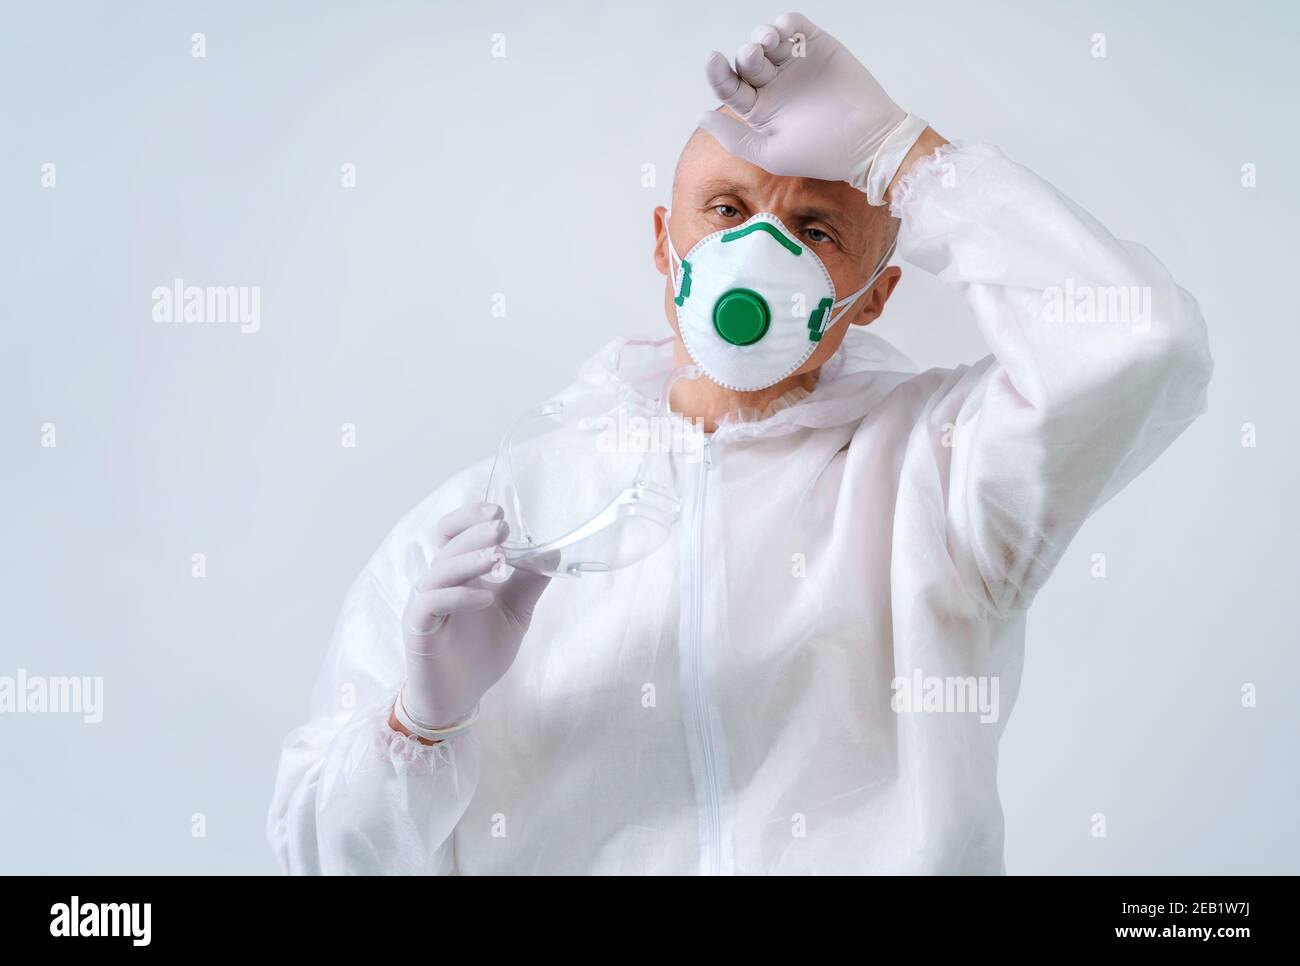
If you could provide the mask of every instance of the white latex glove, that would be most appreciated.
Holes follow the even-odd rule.
[[[407,677],[401,697],[407,713],[419,724],[430,729],[445,728],[468,720],[484,693],[507,671],[517,654],[537,602],[550,578],[518,569],[506,581],[494,583],[482,579],[497,563],[497,551],[509,530],[499,506],[475,502],[448,514],[437,525],[438,549],[425,574],[414,584],[402,619]]]
[[[898,167],[927,124],[897,106],[865,67],[835,38],[798,13],[786,13],[752,31],[752,41],[738,49],[734,69],[722,53],[711,52],[705,67],[714,94],[746,123],[717,111],[706,112],[696,122],[728,151],[778,175],[846,181],[866,193],[871,204],[880,205]],[[795,40],[802,36],[802,57]]]

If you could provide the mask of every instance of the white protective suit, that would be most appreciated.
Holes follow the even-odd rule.
[[[1212,364],[1198,307],[1145,248],[1120,241],[1053,188],[988,145],[950,147],[915,168],[897,195],[901,255],[964,294],[994,354],[971,366],[914,373],[881,339],[854,329],[810,396],[764,419],[723,430],[680,469],[685,509],[671,542],[637,565],[614,574],[555,580],[543,595],[517,661],[485,698],[477,725],[440,746],[426,746],[391,732],[385,721],[404,672],[399,620],[411,586],[432,554],[433,525],[444,513],[483,496],[487,462],[448,481],[399,523],[351,587],[318,683],[311,718],[286,739],[269,821],[269,838],[285,871],[305,873],[996,873],[1003,870],[1003,822],[996,785],[997,747],[1021,674],[1026,610],[1085,518],[1146,466],[1204,409]],[[895,713],[893,680],[918,674],[998,679],[1001,706],[995,723],[973,713]],[[1150,290],[1150,325],[1049,319],[1043,292],[1066,286]],[[660,389],[672,348],[623,342],[606,348],[583,369],[571,395],[615,381]]]

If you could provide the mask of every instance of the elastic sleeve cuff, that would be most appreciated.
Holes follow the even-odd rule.
[[[379,757],[391,765],[398,774],[428,775],[451,763],[457,741],[469,732],[461,732],[454,736],[434,744],[425,744],[413,735],[405,735],[393,729],[389,724],[389,715],[392,709],[390,702],[374,718],[374,746]]]
[[[896,218],[902,218],[904,210],[912,200],[927,193],[942,174],[945,164],[951,163],[956,155],[965,149],[966,145],[955,143],[948,143],[938,146],[932,154],[916,162],[900,181],[894,192],[890,207],[890,215]]]
[[[871,162],[864,185],[857,185],[866,193],[869,204],[879,207],[885,203],[885,196],[889,186],[906,156],[928,125],[924,119],[908,114],[888,136]]]

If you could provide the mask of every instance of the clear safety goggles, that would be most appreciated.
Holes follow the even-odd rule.
[[[648,557],[666,541],[681,513],[673,454],[699,448],[698,429],[667,410],[667,386],[662,401],[642,405],[623,398],[551,402],[523,416],[502,440],[488,482],[484,500],[502,506],[511,533],[501,547],[505,565],[554,576],[579,576],[618,570]]]

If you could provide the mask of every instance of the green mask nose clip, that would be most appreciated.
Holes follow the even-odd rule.
[[[724,341],[737,346],[746,346],[754,344],[764,337],[770,325],[771,316],[769,307],[761,295],[749,289],[737,288],[724,293],[713,306],[713,322],[715,330]]]

